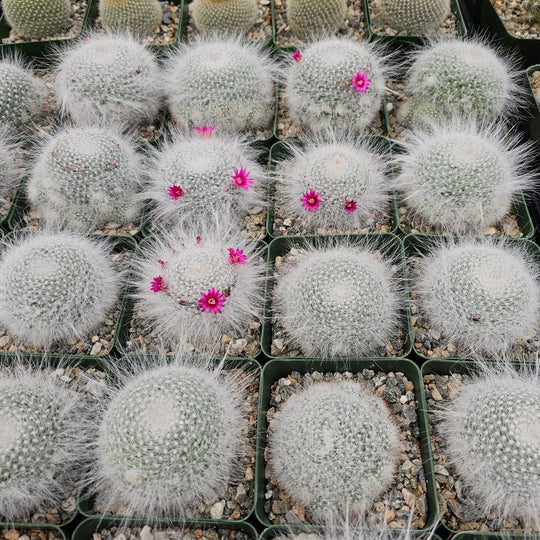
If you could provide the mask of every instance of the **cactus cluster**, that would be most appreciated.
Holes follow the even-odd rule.
[[[156,0],[100,0],[99,5],[99,14],[103,27],[112,32],[129,32],[135,36],[144,37],[151,35],[156,27],[160,26],[163,16],[163,11],[160,3]]]
[[[110,126],[116,124],[122,127],[134,127],[147,120],[153,120],[159,110],[161,94],[160,70],[156,60],[150,51],[143,45],[133,38],[95,35],[82,40],[62,55],[56,70],[56,89],[59,103],[64,113],[68,113],[76,124],[105,123]]]
[[[8,23],[20,37],[36,40],[46,37],[50,37],[60,30],[68,22],[72,12],[72,5],[70,0],[2,0],[2,6],[5,17]]]
[[[304,40],[322,35],[328,35],[336,32],[343,23],[345,19],[347,5],[345,0],[288,0],[286,13],[288,24],[292,33],[299,38]]]
[[[299,345],[306,356],[344,356],[352,357],[366,355],[385,343],[398,324],[398,299],[392,266],[378,257],[373,253],[357,246],[344,245],[326,249],[306,248],[295,255],[295,261],[279,278],[275,293],[274,310],[278,319],[282,322],[291,341]]]
[[[273,84],[277,69],[272,62],[268,53],[255,43],[242,43],[236,38],[228,39],[199,39],[190,44],[182,45],[170,60],[171,67],[166,78],[166,87],[170,112],[179,129],[187,131],[196,126],[215,126],[222,131],[236,134],[265,128],[272,122],[274,101]]]
[[[224,33],[246,33],[253,27],[258,16],[257,0],[194,0],[192,7],[192,15],[195,26],[200,32],[205,33],[219,32]]]
[[[536,25],[540,24],[540,0],[527,0],[523,3],[523,7],[526,11],[524,18],[525,21],[531,24],[536,24]]]
[[[350,40],[331,38],[310,44],[293,56],[295,61],[290,64],[285,87],[285,98],[291,117],[297,124],[316,134],[323,134],[330,129],[344,133],[361,134],[379,112],[383,101],[386,76],[382,59],[372,44],[355,42]]]
[[[500,356],[531,331],[537,322],[540,302],[540,287],[538,283],[538,271],[525,254],[516,249],[486,242],[463,241],[457,245],[442,246],[425,259],[415,288],[418,293],[421,309],[430,323],[442,332],[449,342],[458,344],[465,353],[493,356]]]
[[[129,141],[113,131],[107,131],[97,128],[70,129],[58,132],[40,151],[27,186],[27,196],[32,205],[39,211],[48,225],[62,225],[70,229],[90,231],[110,221],[127,224],[137,218],[140,213],[141,206],[137,198],[141,183],[141,167],[133,145]]]
[[[375,149],[366,144],[347,141],[321,142],[309,143],[301,148],[293,148],[293,159],[284,161],[279,173],[282,177],[280,192],[286,214],[304,221],[310,229],[333,227],[342,230],[361,228],[372,212],[381,211],[388,201],[388,190],[383,161],[374,153]]]
[[[519,373],[507,367],[502,370],[489,370],[462,384],[459,393],[442,413],[443,420],[440,426],[441,435],[449,456],[456,469],[463,484],[484,516],[492,513],[501,521],[519,518],[528,526],[538,527],[540,523],[540,473],[538,467],[540,460],[540,382],[537,374],[525,371]]]
[[[4,249],[0,263],[0,324],[6,327],[13,337],[35,346],[47,347],[60,342],[70,342],[87,335],[103,321],[118,297],[117,277],[105,247],[94,241],[67,233],[54,233],[42,232],[33,236],[23,237]]]
[[[410,34],[424,35],[430,33],[434,33],[440,25],[450,13],[450,0],[380,0],[379,5],[381,17],[384,23],[397,30],[405,30]]]
[[[370,507],[379,495],[392,484],[400,446],[399,431],[382,399],[374,395],[373,391],[354,381],[341,380],[333,382],[316,383],[290,396],[275,416],[269,428],[269,465],[272,476],[281,488],[289,494],[293,502],[308,506],[316,519],[324,518],[329,512],[360,514]]]

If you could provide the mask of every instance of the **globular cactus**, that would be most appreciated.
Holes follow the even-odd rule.
[[[87,335],[103,321],[117,299],[119,291],[116,273],[113,269],[107,249],[95,241],[71,234],[43,232],[15,241],[3,251],[0,263],[0,324],[6,327],[13,337],[35,346],[48,347],[56,343],[70,342]]]
[[[460,353],[494,356],[504,354],[517,342],[533,330],[538,319],[540,298],[540,287],[538,283],[538,269],[519,248],[514,249],[485,241],[464,241],[456,245],[444,246],[434,251],[423,263],[415,288],[417,292],[421,309],[428,321],[443,333],[445,339],[460,346]]]
[[[276,319],[282,322],[291,342],[299,345],[306,356],[345,356],[352,357],[366,355],[385,343],[398,324],[398,299],[392,266],[368,250],[352,245],[343,245],[326,249],[308,248],[299,252],[293,264],[279,277],[275,293],[274,308]]]
[[[72,11],[72,6],[70,0],[35,0],[31,1],[21,0],[2,0],[2,6],[6,20],[19,37],[37,40],[48,37],[53,37],[55,33],[59,32],[69,21]]]
[[[6,521],[24,521],[32,513],[41,508],[57,505],[75,489],[81,466],[87,454],[87,427],[84,418],[82,402],[79,397],[53,381],[46,371],[31,373],[26,372],[20,367],[10,366],[5,373],[0,373],[0,516]]]
[[[163,11],[160,3],[156,0],[100,0],[99,5],[99,14],[103,27],[112,32],[128,32],[139,37],[146,37],[152,35],[153,31],[161,24],[163,17]]]
[[[399,431],[382,399],[374,395],[373,391],[354,381],[340,381],[316,383],[290,396],[275,416],[269,428],[269,466],[272,478],[291,498],[294,503],[309,506],[315,520],[324,519],[328,513],[362,513],[371,507],[376,498],[392,484],[398,460],[400,445]]]
[[[492,48],[479,42],[455,40],[438,42],[415,53],[415,59],[409,73],[408,90],[411,99],[402,106],[399,115],[404,123],[414,127],[460,118],[465,119],[490,120],[511,112],[511,108],[519,105],[521,93],[519,86],[516,82],[519,75],[509,62],[495,52]]]
[[[35,121],[43,111],[48,91],[44,83],[35,77],[25,68],[20,60],[14,58],[0,60],[0,124],[7,133],[15,136],[23,134],[28,129],[28,125]]]
[[[265,205],[265,200],[258,191],[266,185],[266,175],[256,160],[256,152],[248,145],[235,138],[211,135],[212,126],[196,127],[203,134],[199,137],[181,137],[170,143],[156,153],[150,185],[145,197],[154,202],[153,215],[156,224],[169,226],[205,221],[216,212],[238,215],[246,215]]]
[[[379,0],[379,6],[381,17],[384,23],[397,30],[405,30],[410,34],[424,34],[435,33],[437,29],[450,13],[450,0]]]
[[[512,202],[522,189],[531,189],[535,179],[526,169],[527,155],[530,151],[529,146],[519,146],[512,137],[493,126],[480,130],[475,124],[458,123],[451,125],[432,126],[429,132],[421,131],[411,134],[407,141],[402,143],[404,153],[396,156],[395,163],[402,170],[395,182],[395,189],[400,191],[407,206],[427,224],[452,233],[480,232],[483,227],[492,225],[504,217],[510,210]]]
[[[291,31],[294,35],[303,40],[328,35],[336,32],[343,23],[345,19],[347,6],[345,0],[288,0],[287,5],[287,21]]]
[[[90,127],[61,130],[40,149],[31,175],[27,184],[27,196],[32,205],[39,211],[47,224],[60,225],[73,230],[84,230],[90,232],[94,229],[110,221],[126,224],[134,221],[140,214],[141,205],[137,198],[142,182],[141,165],[133,144],[112,130]]]
[[[124,505],[126,515],[142,515],[180,517],[189,504],[210,503],[231,483],[232,470],[238,459],[247,423],[242,413],[242,402],[237,380],[221,376],[221,370],[174,364],[144,371],[139,368],[135,374],[122,375],[119,387],[110,389],[110,401],[104,404],[99,427],[99,435],[95,446],[96,460],[89,477],[96,488],[98,501],[105,513],[117,513],[116,504]]]
[[[216,126],[220,131],[238,134],[264,129],[271,123],[274,117],[274,106],[273,83],[277,75],[277,69],[270,59],[269,53],[264,51],[256,43],[242,43],[237,39],[200,39],[190,44],[181,45],[178,51],[170,60],[171,67],[166,78],[166,87],[170,112],[179,129],[188,131],[195,126]]]
[[[14,161],[14,153],[16,146],[11,143],[8,138],[3,136],[0,131],[0,200],[5,200],[15,186],[18,176],[19,176]]]
[[[361,134],[379,112],[383,101],[386,76],[382,60],[372,44],[355,42],[351,40],[332,38],[313,43],[293,55],[294,60],[289,67],[285,88],[285,99],[291,118],[299,125],[315,133],[324,133],[330,129],[346,133]]]
[[[88,124],[101,122],[107,125],[117,124],[122,127],[134,127],[146,121],[154,119],[160,107],[161,89],[161,76],[159,67],[153,54],[143,45],[133,38],[114,36],[101,36],[95,35],[81,41],[62,55],[56,70],[56,90],[60,105],[64,113],[68,113],[76,124]]]
[[[311,229],[335,227],[336,229],[345,230],[361,228],[372,212],[381,211],[389,200],[387,183],[383,162],[375,153],[376,149],[368,144],[345,141],[307,143],[303,148],[291,147],[293,154],[292,161],[285,160],[279,173],[282,177],[282,184],[278,185],[286,215],[303,220]]]
[[[224,33],[246,33],[253,27],[258,16],[257,0],[194,0],[192,7],[192,15],[195,26],[200,32],[205,33],[219,32]]]
[[[523,3],[523,7],[526,11],[526,14],[524,16],[524,20],[529,23],[536,25],[540,24],[540,0],[527,0]]]
[[[459,393],[441,413],[443,421],[439,425],[441,439],[462,483],[463,488],[476,503],[477,510],[484,518],[491,514],[497,522],[520,519],[522,526],[540,529],[540,472],[538,466],[540,459],[540,383],[537,372],[525,369],[519,373],[507,366],[485,369],[460,386]]]
[[[221,337],[223,333],[246,332],[250,322],[261,319],[262,307],[261,289],[264,269],[258,258],[256,246],[251,242],[237,238],[232,231],[230,224],[217,225],[217,217],[210,220],[216,227],[199,226],[165,233],[142,252],[135,281],[137,291],[136,298],[140,300],[143,316],[163,339],[177,344],[188,339],[197,346],[204,347]]]

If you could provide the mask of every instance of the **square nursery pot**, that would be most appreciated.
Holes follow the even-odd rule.
[[[319,526],[292,525],[288,526],[273,525],[265,529],[260,536],[260,540],[271,540],[275,538],[281,538],[285,535],[298,534],[296,535],[307,534],[320,534],[324,531],[324,527]],[[429,535],[425,532],[411,531],[410,540],[426,540],[429,536],[429,540],[442,540],[437,534]],[[389,530],[390,533],[394,532],[396,536],[396,540],[402,539],[403,530],[396,529],[394,530]],[[378,531],[374,530],[374,538],[377,538]],[[305,539],[302,537],[297,540]],[[352,532],[354,533],[355,529],[353,528]],[[367,534],[365,538],[369,538]],[[310,536],[308,540],[312,540]]]
[[[407,275],[409,294],[414,290],[410,275],[409,262],[412,257],[427,255],[433,248],[445,243],[450,243],[454,241],[459,241],[461,237],[456,237],[422,234],[410,234],[403,237],[403,242],[405,251],[407,268]],[[531,240],[520,238],[495,238],[491,240],[495,243],[506,243],[510,246],[522,246],[536,263],[540,266],[540,247]],[[429,356],[420,352],[415,345],[412,349],[412,357],[421,361],[440,358],[435,356]],[[409,322],[408,327],[410,332],[409,339],[412,345],[416,343],[414,327],[411,317],[413,316],[411,309],[408,310]],[[466,357],[455,358],[449,354],[446,358],[460,361]],[[490,359],[483,359],[490,362]]]
[[[537,540],[538,536],[536,534],[516,533],[508,533],[486,532],[460,532],[452,537],[452,540]]]
[[[347,239],[366,243],[366,247],[376,250],[380,250],[382,254],[395,260],[395,264],[400,267],[395,277],[403,282],[403,295],[400,313],[400,334],[403,334],[402,354],[395,354],[403,357],[408,355],[412,348],[410,321],[410,317],[407,317],[408,309],[408,294],[406,290],[406,272],[403,245],[398,237],[390,233],[378,233],[376,234],[346,235],[313,235],[282,237],[273,239],[269,246],[267,268],[267,280],[265,286],[265,309],[261,340],[262,351],[268,358],[293,358],[285,354],[280,356],[272,350],[273,340],[273,316],[272,307],[275,276],[274,277],[276,257],[283,257],[293,248],[298,248],[317,245],[321,247],[328,247]],[[384,350],[380,356],[371,355],[375,358],[383,358]]]
[[[4,538],[4,534],[9,531],[14,530],[18,532],[20,536],[26,535],[28,537],[33,538],[41,533],[45,534],[46,540],[66,540],[68,538],[63,530],[58,526],[51,524],[44,524],[22,523],[12,522],[14,523],[0,523],[0,538]]]
[[[270,409],[275,407],[275,402],[271,403],[273,385],[282,379],[287,379],[292,382],[305,376],[305,374],[319,372],[315,380],[320,380],[347,372],[354,374],[369,370],[386,373],[393,372],[403,373],[406,378],[413,383],[414,396],[417,406],[418,431],[414,435],[420,441],[420,456],[425,477],[426,509],[424,531],[435,527],[439,519],[432,456],[428,433],[428,421],[426,411],[424,390],[419,368],[410,360],[400,358],[382,359],[361,358],[336,360],[324,359],[272,359],[264,365],[261,382],[257,434],[257,442],[255,492],[256,493],[255,514],[261,523],[267,526],[273,525],[269,517],[267,492],[269,488],[266,472],[265,452],[267,444],[268,414]],[[262,538],[272,538],[271,533],[267,530]],[[276,526],[269,529],[274,530],[280,528]],[[305,525],[301,525],[298,529],[305,528]],[[281,530],[289,525],[282,526]]]
[[[277,163],[292,156],[291,147],[295,147],[302,148],[306,142],[298,139],[291,139],[286,141],[281,140],[272,145],[269,158],[270,166],[270,170],[275,174]],[[275,225],[276,181],[269,186],[269,206],[267,214],[267,233],[271,240],[283,236],[275,231]],[[381,155],[388,159],[391,155],[394,144],[391,140],[385,137],[375,135],[364,137],[361,139],[373,145],[375,149],[380,150]],[[399,221],[399,217],[397,211],[395,196],[393,194],[388,209],[392,221],[390,233],[396,233]],[[298,236],[294,233],[289,236]]]
[[[540,144],[540,64],[537,64],[527,69],[527,80],[528,86],[527,86],[529,106],[530,115],[529,116],[529,135]],[[533,90],[533,86],[537,86],[536,95]]]
[[[176,523],[178,527],[183,523],[195,523],[209,527],[227,525],[222,528],[250,531],[253,512],[255,505],[257,484],[255,478],[254,483],[253,504],[245,516],[238,520],[228,519],[217,520],[202,518],[192,518],[166,517],[160,518],[156,516],[127,516],[111,514],[100,514],[94,507],[96,498],[87,486],[79,489],[77,496],[77,511],[86,518],[92,518],[85,521],[92,522],[93,532],[98,528],[104,528],[99,524],[110,523],[106,526],[118,526],[122,523],[132,522],[143,525],[147,522],[167,524]],[[240,369],[252,375],[257,383],[258,394],[254,403],[256,409],[257,419],[261,409],[260,404],[261,363],[253,359],[239,359],[225,358],[224,365],[224,370]],[[257,434],[247,434],[253,440],[253,444],[256,450],[256,444]],[[84,535],[93,534],[88,532],[92,528],[85,528]],[[149,358],[151,355],[140,356],[141,359]],[[214,363],[219,363],[219,357]],[[249,431],[251,432],[251,425]]]

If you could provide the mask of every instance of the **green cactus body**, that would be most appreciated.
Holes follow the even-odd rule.
[[[96,128],[66,130],[59,133],[42,150],[27,185],[27,197],[34,207],[39,210],[48,224],[59,224],[70,228],[90,231],[110,221],[125,224],[132,222],[139,215],[141,206],[136,198],[141,181],[135,149],[125,140],[119,136]]]
[[[309,38],[318,37],[335,33],[344,22],[346,13],[346,0],[288,0],[287,5],[287,20],[293,34],[299,38],[304,40]]]
[[[328,516],[328,512],[360,513],[369,508],[380,494],[391,485],[397,463],[399,448],[399,432],[383,400],[358,382],[342,380],[335,382],[323,382],[314,384],[292,395],[276,414],[269,429],[269,464],[272,479],[291,496],[293,502],[309,506],[315,518]]]
[[[99,7],[99,15],[104,28],[112,32],[129,32],[134,35],[141,37],[149,36],[153,33],[154,29],[160,25],[163,17],[163,12],[161,6],[157,0],[100,0]]]
[[[253,26],[258,16],[257,0],[194,0],[192,13],[194,24],[199,31],[205,33],[213,32],[232,33],[248,32]]]
[[[540,25],[540,0],[527,0],[523,4],[523,8],[527,11],[523,19],[530,24],[536,25]]]
[[[397,30],[405,29],[410,34],[419,34],[434,33],[440,25],[450,13],[450,0],[380,0],[379,4],[382,20],[389,26]]]
[[[9,24],[20,37],[37,40],[46,37],[50,37],[62,29],[63,26],[68,22],[72,12],[71,0],[2,0],[2,5],[6,19]]]
[[[375,117],[382,104],[385,85],[385,79],[381,62],[371,45],[342,39],[328,39],[311,44],[301,51],[301,58],[291,65],[285,89],[285,98],[291,116],[296,123],[315,133],[324,133],[332,129],[336,132],[360,134]]]

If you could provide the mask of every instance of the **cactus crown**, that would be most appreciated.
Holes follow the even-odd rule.
[[[252,28],[256,21],[258,16],[257,0],[194,0],[192,7],[192,15],[195,26],[200,32],[205,33],[219,32],[224,33],[246,33]]]
[[[69,342],[86,335],[102,322],[118,297],[117,277],[110,262],[110,257],[105,247],[95,241],[67,233],[55,233],[44,232],[15,241],[4,250],[0,264],[0,322],[15,337],[33,345],[47,347],[59,342]]]
[[[451,460],[482,515],[494,514],[500,520],[520,518],[526,526],[538,528],[540,512],[540,473],[537,466],[540,461],[540,384],[538,374],[526,369],[519,373],[507,366],[495,368],[486,368],[470,380],[462,384],[459,393],[441,414],[443,419],[440,429]]]
[[[438,27],[450,13],[450,0],[380,0],[379,4],[382,20],[391,27],[397,30],[405,29],[409,34],[423,34],[423,35],[436,33]]]
[[[352,357],[365,355],[384,343],[395,328],[398,320],[398,296],[395,291],[394,272],[389,264],[380,260],[375,254],[358,246],[344,245],[326,249],[308,248],[300,252],[295,261],[279,279],[275,294],[274,309],[277,319],[281,320],[290,339],[299,345],[306,356],[347,356]]]
[[[167,79],[167,90],[170,112],[179,129],[186,131],[195,126],[212,125],[224,132],[239,134],[266,128],[273,119],[273,82],[277,76],[277,68],[272,62],[268,53],[255,43],[242,43],[238,38],[206,39],[201,38],[181,47],[170,60],[171,66]]]
[[[156,27],[160,25],[162,21],[163,15],[162,7],[157,0],[100,0],[99,5],[99,15],[104,28],[111,32],[128,32],[136,36],[142,37],[146,37],[151,35]]]
[[[531,24],[540,24],[540,0],[525,0],[522,7],[527,11],[524,17],[525,21]]]
[[[94,35],[79,42],[59,58],[56,75],[56,88],[61,108],[70,115],[74,122],[83,125],[102,121],[108,125],[114,124],[131,127],[154,118],[159,110],[161,93],[160,72],[156,59],[148,49],[134,38],[115,36],[104,36]]]
[[[399,433],[382,399],[374,395],[372,391],[354,381],[341,380],[314,384],[290,396],[274,418],[269,430],[269,464],[273,479],[298,503],[309,506],[316,520],[323,518],[329,512],[342,512],[361,513],[368,509],[380,494],[391,485],[393,478],[400,446]]]
[[[313,43],[305,47],[290,65],[285,88],[285,97],[291,116],[296,123],[315,133],[323,133],[331,129],[342,132],[356,134],[361,133],[375,117],[382,104],[386,77],[382,60],[373,45],[344,39],[330,38]]]
[[[47,142],[40,151],[27,186],[28,199],[42,214],[48,224],[61,225],[74,229],[89,231],[110,221],[115,221],[125,224],[132,222],[140,212],[140,204],[136,199],[142,180],[141,167],[134,148],[129,141],[113,131],[107,131],[97,128],[70,129],[61,131]]]
[[[538,308],[540,300],[540,287],[538,283],[538,269],[518,247],[514,249],[485,241],[464,241],[457,245],[445,246],[436,250],[423,264],[423,270],[417,281],[417,288],[420,304],[428,320],[446,335],[448,341],[459,344],[465,352],[473,354],[501,355],[507,351],[519,340],[525,337],[534,327],[538,319]]]
[[[303,40],[329,34],[335,33],[343,23],[345,19],[347,4],[345,0],[288,0],[287,5],[287,21],[293,34]]]

